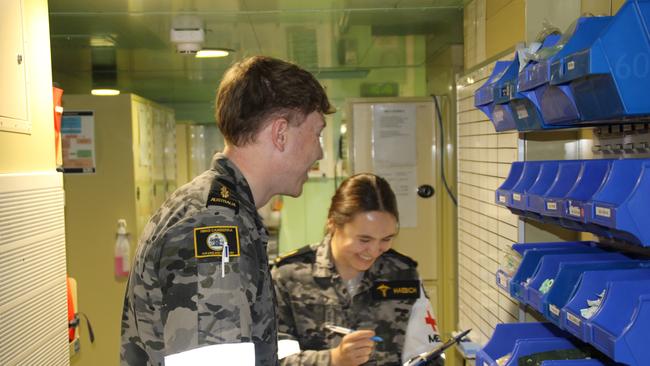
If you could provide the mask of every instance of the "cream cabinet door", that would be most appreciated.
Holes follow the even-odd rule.
[[[0,78],[3,90],[0,100],[0,130],[30,133],[31,127],[28,117],[27,103],[26,72],[23,33],[22,0],[7,0],[2,2],[2,10],[0,14],[0,34],[2,34],[2,41],[0,41]]]

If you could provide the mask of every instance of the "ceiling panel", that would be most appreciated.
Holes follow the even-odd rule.
[[[348,77],[363,78],[374,65],[364,64],[365,57],[349,59],[357,62],[339,63],[345,59],[336,53],[344,51],[340,39],[350,40],[363,34],[357,41],[359,49],[367,55],[371,48],[381,47],[382,42],[375,42],[373,37],[415,34],[436,36],[440,45],[457,42],[463,37],[457,33],[462,27],[462,8],[466,0],[189,0],[49,0],[50,25],[54,80],[69,93],[88,93],[92,85],[91,73],[92,69],[91,42],[107,45],[113,44],[117,57],[117,84],[123,91],[136,93],[153,100],[174,106],[183,105],[204,105],[210,109],[215,90],[225,69],[235,60],[251,55],[262,54],[309,63],[306,67],[325,78],[334,77]],[[199,17],[205,29],[205,47],[225,47],[235,50],[234,54],[223,59],[200,60],[188,55],[179,55],[169,37],[172,20],[179,15],[193,15]],[[314,54],[318,57],[318,65],[313,65]]]

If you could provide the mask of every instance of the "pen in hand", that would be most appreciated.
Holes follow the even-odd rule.
[[[351,333],[355,331],[354,330],[347,328],[330,324],[325,324],[324,327],[334,332],[339,334],[346,335]],[[378,336],[374,336],[370,338],[370,339],[376,342],[383,342],[382,338]]]

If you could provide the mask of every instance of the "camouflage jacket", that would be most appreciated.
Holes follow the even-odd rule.
[[[272,271],[278,305],[278,316],[280,337],[298,340],[302,352],[281,360],[281,365],[328,365],[330,361],[330,350],[340,343],[342,336],[324,328],[324,324],[330,323],[352,329],[372,329],[385,341],[377,343],[368,365],[401,365],[401,355],[411,308],[419,296],[420,284],[415,261],[393,250],[384,253],[363,276],[356,294],[352,299],[332,260],[329,247],[330,238],[326,237],[321,243],[305,247],[278,259]]]
[[[164,365],[164,356],[207,345],[226,343],[254,342],[257,365],[277,365],[277,323],[275,313],[275,301],[268,264],[266,249],[268,235],[256,210],[248,183],[236,166],[223,155],[216,154],[210,169],[176,191],[153,216],[145,228],[136,253],[126,292],[123,311],[121,335],[121,365]],[[222,255],[227,244],[229,251],[229,261],[225,261]]]

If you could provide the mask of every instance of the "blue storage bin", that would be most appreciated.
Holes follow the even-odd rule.
[[[574,221],[581,223],[587,223],[586,215],[589,211],[588,204],[593,196],[601,187],[604,183],[608,174],[613,160],[607,159],[600,159],[596,160],[584,160],[582,163],[582,169],[578,178],[574,185],[564,198],[562,216],[570,220],[566,226],[570,228],[578,230],[582,229],[581,225],[570,226],[570,221]]]
[[[512,189],[517,183],[521,177],[523,170],[524,166],[524,162],[513,162],[508,176],[502,184],[496,191],[495,195],[497,204],[507,206],[512,205]]]
[[[525,303],[529,305],[540,313],[544,313],[543,301],[546,294],[540,291],[540,288],[545,281],[553,279],[554,281],[557,276],[561,264],[568,263],[574,263],[600,261],[616,261],[630,259],[622,254],[614,252],[598,252],[596,253],[555,254],[543,256],[540,261],[529,283],[526,287]],[[551,287],[555,287],[555,281]]]
[[[512,200],[511,204],[506,206],[514,213],[517,214],[524,214],[526,207],[526,201],[525,199],[529,189],[530,189],[537,179],[539,175],[542,161],[526,161],[520,178],[511,190],[512,196]]]
[[[576,263],[561,263],[559,270],[552,287],[543,299],[542,307],[544,317],[557,326],[561,325],[560,311],[575,294],[582,278],[583,273],[587,271],[609,271],[617,269],[629,269],[650,268],[650,261],[644,261],[627,259],[618,261],[599,261]]]
[[[648,197],[650,197],[650,159],[623,159],[614,161],[604,185],[592,198],[590,215],[586,216],[589,222],[613,229],[610,234],[616,238],[642,246],[650,246],[650,215],[648,215]]]
[[[574,248],[579,247],[583,248],[593,246],[591,242],[541,242],[537,243],[517,243],[512,245],[511,248],[522,257],[523,257],[526,251],[531,250],[542,250]],[[498,269],[496,273],[496,284],[504,290],[510,292],[510,283],[512,279],[512,276],[501,269]]]
[[[618,269],[599,271],[585,271],[582,276],[574,295],[561,310],[560,315],[560,322],[561,328],[576,336],[586,342],[591,342],[592,337],[588,325],[589,321],[582,316],[580,310],[588,307],[587,300],[594,300],[607,287],[607,283],[611,281],[624,281],[634,279],[650,279],[650,270],[643,268],[638,269]],[[597,314],[603,309],[604,301],[599,310]]]
[[[613,17],[581,17],[564,33],[568,38],[562,49],[549,59],[549,83],[537,88],[536,93],[540,104],[540,108],[544,121],[548,124],[553,125],[557,124],[566,125],[580,120],[582,117],[576,105],[572,88],[568,84],[570,80],[566,77],[572,74],[575,67],[571,64],[565,65],[565,57],[571,55],[592,45],[598,36],[609,23]]]
[[[508,362],[506,362],[504,366],[519,366],[519,358],[538,353],[551,351],[575,349],[576,345],[567,338],[561,337],[556,337],[554,338],[544,338],[522,339],[517,340],[512,350],[510,358]]]
[[[497,61],[492,73],[486,82],[474,93],[474,105],[486,115],[493,123],[496,131],[500,131],[508,126],[502,126],[492,121],[495,104],[494,102],[495,88],[495,83],[501,78],[512,61]]]
[[[516,52],[512,61],[494,82],[493,90],[494,96],[494,106],[490,119],[494,125],[497,132],[517,129],[516,128],[515,116],[516,112],[511,108],[510,101],[513,98],[518,98],[518,94],[516,88],[516,80],[520,64],[518,52]]]
[[[591,332],[589,342],[616,362],[632,365],[647,365],[650,361],[650,279],[644,279],[638,279],[622,281],[611,281],[607,283],[605,296],[599,310],[587,323],[587,327]]]
[[[605,252],[593,244],[589,245],[588,242],[578,242],[586,245],[568,245],[564,247],[544,249],[529,250],[525,252],[519,267],[512,278],[509,291],[512,297],[525,304],[526,298],[526,287],[529,280],[536,271],[540,261],[545,255],[560,254],[587,253]]]
[[[569,192],[575,185],[582,173],[584,162],[572,160],[573,161],[564,161],[560,163],[556,180],[546,193],[540,198],[543,200],[542,211],[542,215],[550,217],[561,217],[563,210],[563,203],[565,198]]]
[[[650,38],[648,32],[648,19],[650,19],[650,5],[647,0],[627,0],[599,35],[593,44],[583,50],[578,50],[569,54],[561,60],[564,73],[562,82],[570,80],[570,85],[576,106],[582,117],[580,122],[603,121],[643,121],[650,113],[650,103],[645,86],[650,84],[650,72],[647,71],[650,52]]]
[[[510,104],[518,131],[522,132],[542,129],[549,129],[563,127],[546,124],[543,119],[540,109],[540,104],[537,98],[534,88],[549,83],[549,65],[548,58],[561,50],[566,41],[559,35],[555,34],[551,34],[544,39],[542,46],[536,53],[535,59],[530,61],[518,75],[516,87],[517,93],[515,98],[511,99]]]
[[[560,164],[564,164],[564,162],[556,161],[544,161],[541,165],[540,172],[536,180],[528,191],[524,201],[525,201],[525,209],[527,212],[539,214],[543,213],[544,207],[544,197],[551,187],[556,181],[558,174]]]
[[[540,339],[562,339],[568,335],[566,333],[548,323],[509,323],[507,324],[497,324],[493,333],[490,339],[482,349],[477,352],[476,357],[476,365],[487,366],[496,366],[496,360],[508,354],[513,354],[518,341],[521,343],[525,340]]]

